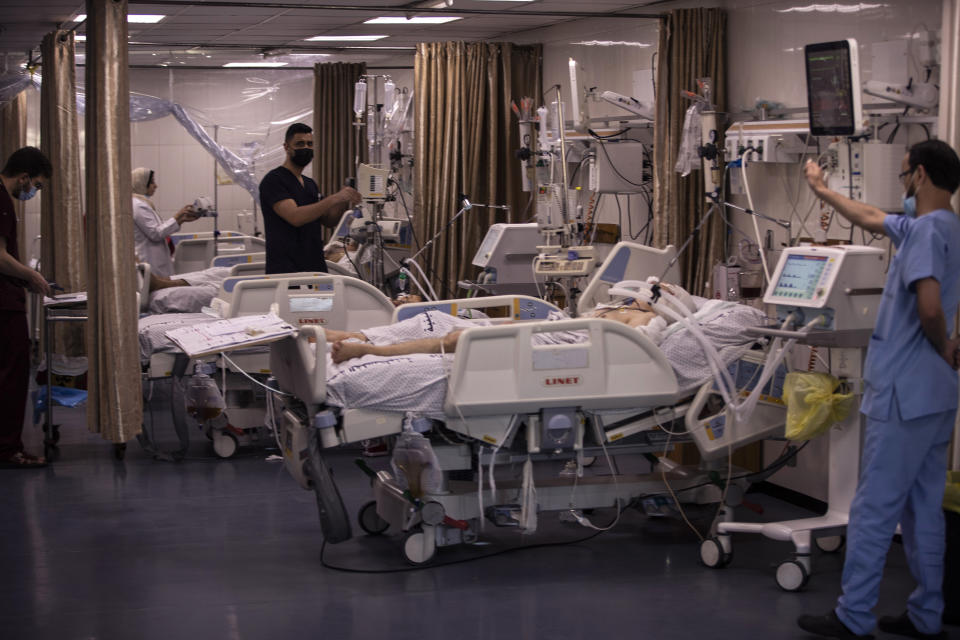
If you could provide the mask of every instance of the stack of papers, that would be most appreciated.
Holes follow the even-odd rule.
[[[87,302],[87,292],[83,291],[83,292],[66,293],[50,297],[44,296],[43,303],[45,307],[83,303]]]
[[[297,330],[274,314],[244,316],[188,326],[167,331],[166,335],[189,356],[193,357],[252,346],[266,344],[295,334]]]

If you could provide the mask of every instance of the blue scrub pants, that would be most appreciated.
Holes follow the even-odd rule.
[[[891,420],[883,421],[868,418],[858,486],[851,508],[847,534],[847,549],[842,578],[842,592],[835,614],[852,631],[861,635],[871,632],[877,622],[872,610],[876,604],[886,556],[898,523],[901,527],[905,553],[911,571],[918,585],[908,600],[907,609],[909,617],[918,630],[924,633],[939,633],[944,602],[942,591],[945,530],[942,502],[945,489],[947,448],[952,434],[956,411],[938,413],[911,420],[899,420],[899,408],[895,399],[891,407]]]

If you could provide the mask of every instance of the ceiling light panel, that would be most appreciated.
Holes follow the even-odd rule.
[[[463,19],[461,17],[449,16],[425,16],[408,18],[401,16],[393,17],[379,17],[367,20],[363,23],[368,24],[391,25],[435,24],[443,24]]]
[[[312,42],[368,42],[380,40],[390,36],[384,35],[319,35],[304,39],[307,41]]]
[[[289,63],[285,62],[259,62],[251,61],[247,62],[241,61],[235,61],[223,64],[222,67],[228,68],[247,67],[269,68],[273,68],[285,66]]]
[[[167,15],[155,14],[128,14],[128,23],[151,24],[155,24],[163,20]],[[79,23],[85,21],[87,17],[86,14],[78,14],[74,20],[74,22]]]

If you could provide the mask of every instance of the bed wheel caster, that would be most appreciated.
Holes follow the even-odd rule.
[[[845,543],[845,536],[841,535],[835,536],[827,536],[815,538],[815,544],[822,552],[830,554],[839,552],[843,547]]]
[[[389,522],[380,517],[376,510],[376,501],[369,501],[361,507],[358,513],[358,523],[361,529],[367,534],[373,536],[379,535],[385,532],[389,527]]]
[[[800,559],[791,559],[783,562],[777,567],[776,576],[776,581],[779,587],[784,590],[790,592],[795,592],[804,588],[809,580],[809,570]]]
[[[238,447],[238,443],[236,438],[233,434],[221,432],[215,432],[213,435],[213,448],[217,456],[224,459],[229,458],[234,455]]]
[[[699,553],[701,563],[710,568],[722,568],[728,566],[732,560],[733,556],[732,551],[725,551],[723,544],[718,536],[701,541]]]
[[[422,565],[431,561],[436,552],[435,540],[433,536],[433,531],[431,530],[429,535],[421,529],[417,528],[410,531],[403,540],[403,550],[406,560],[413,565]]]

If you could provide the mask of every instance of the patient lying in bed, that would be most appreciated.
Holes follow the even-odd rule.
[[[382,327],[376,329],[352,333],[327,330],[327,342],[332,343],[331,356],[334,363],[339,363],[366,355],[375,355],[385,357],[416,354],[454,353],[462,328],[451,328],[447,333],[434,336],[412,337],[386,342],[387,337],[397,337],[397,330],[386,331]],[[644,330],[660,317],[644,301],[630,300],[612,304],[601,304],[583,317],[602,318],[618,322],[639,330],[658,344],[658,332]],[[663,285],[663,287],[681,299],[691,313],[696,311],[696,303],[680,286]],[[543,345],[558,341],[550,334],[535,334],[535,340],[541,340]],[[378,344],[366,337],[369,331],[385,335]],[[574,335],[581,332],[563,332],[571,334],[561,341],[576,342],[584,338]],[[470,320],[464,328],[483,326],[476,321]],[[661,324],[666,327],[667,321],[663,320]]]
[[[327,401],[332,406],[418,413],[427,417],[442,419],[447,388],[448,369],[460,335],[465,329],[490,323],[485,321],[467,320],[436,311],[429,311],[397,323],[353,333],[333,330],[325,330],[328,346],[326,361]],[[642,332],[653,331],[648,337],[658,345],[672,366],[681,390],[691,392],[710,377],[710,370],[700,345],[686,328],[676,323],[667,326],[663,319],[640,305],[605,305],[597,308],[592,315],[620,321]],[[703,332],[716,348],[722,361],[732,364],[755,342],[746,332],[745,328],[764,324],[765,316],[755,308],[722,301],[691,298]],[[538,344],[574,344],[588,339],[585,331],[534,332],[533,339]]]

